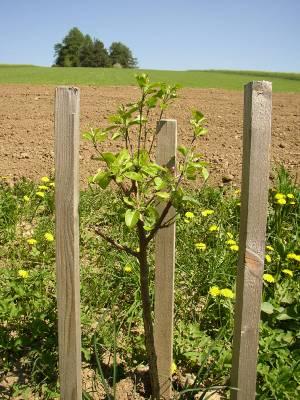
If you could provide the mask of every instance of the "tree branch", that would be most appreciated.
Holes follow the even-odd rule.
[[[148,108],[147,111],[146,117],[146,121],[144,127],[144,139],[143,148],[146,149],[146,143],[148,131],[147,128],[147,124],[150,112],[150,108]]]
[[[127,246],[123,245],[122,245],[117,242],[112,238],[103,233],[99,228],[100,227],[95,227],[95,233],[96,233],[105,240],[109,243],[114,247],[119,250],[124,251],[128,254],[129,254],[137,258],[139,257],[139,252],[133,250]]]
[[[152,148],[154,144],[155,138],[157,134],[157,130],[156,129],[152,136],[152,139],[150,147],[148,151],[149,155],[151,155]],[[161,109],[161,112],[159,117],[158,122],[161,121],[162,117],[163,117],[164,109]]]
[[[163,225],[160,226],[160,229],[166,228],[174,224],[177,216],[178,214],[177,212],[175,215],[170,218],[166,221],[165,221]]]
[[[156,233],[160,228],[163,221],[172,205],[171,201],[169,201],[166,205],[161,214],[161,215],[158,220],[155,226],[148,236],[147,237],[147,243],[149,243],[155,235]]]
[[[120,182],[121,183],[116,182],[116,179],[113,175],[112,179],[117,186],[117,187],[121,188],[121,189],[126,196],[128,196],[130,193],[130,189],[128,189]]]

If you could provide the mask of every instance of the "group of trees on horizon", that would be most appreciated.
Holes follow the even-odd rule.
[[[55,44],[54,48],[56,57],[54,66],[61,67],[108,67],[117,66],[125,68],[133,68],[137,67],[137,59],[133,57],[131,50],[121,42],[113,42],[107,51],[103,43],[98,39],[92,39],[90,35],[84,35],[77,27],[73,27],[60,43]]]

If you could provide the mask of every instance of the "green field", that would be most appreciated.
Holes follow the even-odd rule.
[[[13,185],[5,179],[0,179],[0,262],[1,274],[0,297],[0,379],[11,374],[17,367],[22,379],[0,388],[0,399],[58,399],[57,320],[55,263],[54,190],[53,181],[43,177],[39,184],[22,180]],[[238,253],[240,202],[240,193],[232,188],[212,188],[208,186],[192,194],[200,205],[189,204],[178,216],[176,228],[176,246],[174,358],[177,370],[173,380],[178,400],[194,400],[194,393],[214,385],[224,387],[222,399],[226,398],[231,362],[235,281]],[[118,242],[136,249],[138,245],[137,235],[124,224],[125,206],[121,204],[115,192],[91,187],[80,194],[81,313],[83,366],[89,370],[100,371],[99,365],[106,366],[106,383],[112,387],[126,377],[139,383],[138,365],[147,365],[142,331],[141,296],[139,288],[139,266],[136,258],[112,247],[95,233],[94,226],[100,227]],[[266,255],[258,361],[257,400],[290,400],[300,398],[299,332],[300,328],[300,254],[299,231],[300,191],[293,183],[285,171],[280,169],[274,189],[269,191],[269,211],[266,240]],[[102,361],[105,354],[113,355],[116,351],[121,361],[114,370]],[[153,296],[154,264],[153,256],[154,250],[151,244],[149,261],[151,265],[151,292]],[[187,372],[196,378],[192,381],[179,381],[178,376],[187,377]],[[96,399],[90,389],[84,400]],[[104,381],[99,373],[96,377],[99,387]],[[135,385],[133,390],[140,391],[139,386]],[[106,396],[107,400],[112,400],[116,397]],[[96,354],[101,361],[96,363]]]
[[[153,81],[165,81],[171,83],[178,83],[184,87],[207,88],[213,88],[235,90],[242,90],[244,84],[253,80],[269,80],[273,82],[273,90],[276,92],[300,92],[300,73],[287,73],[273,72],[251,71],[239,71],[197,70],[183,71],[141,70],[105,68],[59,68],[43,67],[28,65],[0,65],[0,84],[28,84],[77,85],[115,86],[124,85],[132,85],[135,83],[134,76],[137,73],[147,72]]]

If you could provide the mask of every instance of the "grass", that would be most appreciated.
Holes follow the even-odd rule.
[[[38,188],[36,183],[23,180],[13,185],[3,179],[0,183],[0,263],[2,276],[0,290],[0,357],[1,367],[0,380],[18,367],[27,380],[19,380],[5,389],[0,387],[0,398],[12,399],[19,394],[24,399],[34,392],[39,399],[58,399],[57,374],[57,347],[54,242],[45,233],[54,233],[54,192],[50,182],[43,183],[48,189]],[[218,290],[229,288],[234,294],[237,259],[237,252],[230,247],[229,239],[238,241],[240,193],[232,188],[217,189],[208,186],[194,194],[201,204],[183,211],[177,222],[174,357],[178,370],[174,377],[175,389],[182,390],[227,384],[230,372],[234,300],[221,294]],[[82,191],[80,208],[82,356],[86,366],[96,370],[100,364],[108,386],[125,378],[134,377],[137,391],[141,381],[135,367],[146,362],[142,333],[142,321],[136,261],[126,254],[113,249],[94,233],[93,226],[99,225],[120,241],[136,247],[136,238],[122,222],[123,217],[116,194],[95,188]],[[267,240],[269,260],[265,266],[266,272],[274,277],[275,283],[264,282],[262,323],[260,331],[260,343],[257,392],[260,399],[299,399],[300,366],[299,362],[299,321],[300,309],[299,296],[299,261],[287,255],[300,253],[299,231],[300,191],[282,168],[278,175],[276,189],[270,190]],[[105,354],[115,355],[121,360],[113,372],[104,361]],[[194,245],[204,241],[207,249],[201,250]],[[176,375],[187,379],[187,383],[176,381]],[[219,288],[214,295],[209,294],[213,285]],[[203,217],[202,211],[209,209],[214,212]],[[287,200],[285,205],[278,204],[278,197]],[[189,391],[180,398],[193,399]],[[193,212],[194,216],[185,217],[185,211]],[[211,225],[216,225],[218,230],[210,231]],[[43,197],[37,196],[36,191],[45,193]],[[282,271],[289,269],[293,276]],[[222,399],[228,398],[224,390]],[[27,242],[33,238],[36,242]]]
[[[245,83],[254,80],[271,80],[273,83],[273,90],[276,92],[300,92],[300,73],[294,73],[265,72],[255,71],[220,71],[216,70],[196,71],[136,70],[107,68],[57,68],[43,67],[28,65],[6,65],[4,64],[0,66],[0,84],[31,84],[40,85],[44,84],[59,85],[84,85],[107,86],[132,85],[135,83],[134,75],[138,72],[145,72],[149,74],[152,81],[165,81],[169,83],[178,83],[184,87],[199,88],[213,88],[233,90],[242,90]]]

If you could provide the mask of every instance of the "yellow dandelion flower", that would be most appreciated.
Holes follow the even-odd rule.
[[[270,245],[268,245],[267,244],[266,249],[270,251],[274,251],[274,248]]]
[[[295,205],[297,203],[294,201],[290,201],[289,204],[291,205]]]
[[[297,255],[294,253],[288,253],[286,258],[289,259],[295,259],[293,258]]]
[[[49,183],[50,188],[51,187],[55,187],[55,183],[54,182],[50,182],[52,183]]]
[[[293,277],[293,271],[292,271],[288,269],[283,269],[282,272],[292,277]]]
[[[28,278],[29,274],[28,271],[24,270],[22,270],[22,269],[18,271],[18,275],[24,279]]]
[[[173,375],[177,370],[177,366],[175,362],[172,362],[171,367],[171,374]]]
[[[270,274],[263,274],[263,280],[270,283],[274,283],[275,282],[275,278]]]
[[[30,199],[26,194],[24,197],[23,195],[23,199],[25,202],[29,202],[30,200]]]
[[[45,194],[44,192],[37,191],[39,192],[36,192],[36,195],[42,198],[46,195]]]
[[[276,200],[284,199],[286,197],[285,194],[280,193],[276,193],[274,197]]]
[[[49,183],[50,181],[50,179],[46,176],[45,176],[41,178],[41,182],[45,183]]]
[[[40,185],[37,187],[41,190],[45,190],[45,191],[49,189],[49,187],[44,185]]]
[[[285,196],[290,199],[294,199],[294,195],[291,193],[289,193]]]
[[[234,192],[235,196],[236,195],[240,194],[240,190],[238,189],[237,188]]]
[[[281,199],[278,199],[276,203],[280,205],[285,205],[286,204],[286,200],[283,198],[279,198]]]
[[[44,234],[44,238],[48,241],[50,242],[54,241],[54,236],[50,233],[48,232]]]
[[[126,264],[123,269],[125,271],[123,272],[130,273],[132,270],[132,266],[130,264]]]
[[[235,244],[236,245],[231,245],[230,248],[231,251],[238,251],[239,250],[239,246]]]
[[[268,254],[266,256],[265,254],[265,259],[269,264],[272,260],[272,259],[270,255]]]
[[[218,296],[219,294],[220,296],[220,290],[218,286],[212,286],[209,290],[209,294],[214,297]]]
[[[288,253],[287,255],[287,259],[290,259],[300,262],[300,255],[298,255],[294,253]]]
[[[238,201],[237,206],[241,206],[241,202],[239,202]]]
[[[209,227],[209,231],[211,232],[215,232],[219,231],[219,227],[216,225],[212,225]]]
[[[228,238],[233,239],[233,234],[230,232],[226,232],[227,237],[230,237]]]
[[[227,288],[223,289],[220,290],[220,295],[224,297],[233,299],[234,298],[234,294],[232,290]]]
[[[225,242],[225,243],[229,245],[235,245],[236,243],[236,241],[232,239],[230,239]]]
[[[27,243],[30,245],[34,245],[37,244],[37,240],[33,238],[29,238],[31,239],[27,239]]]
[[[185,215],[185,217],[189,219],[193,219],[195,217],[194,213],[190,212],[186,212]]]
[[[205,251],[207,247],[205,243],[199,242],[200,243],[196,243],[195,246],[196,248],[202,251]]]
[[[209,215],[212,215],[214,212],[214,210],[208,209],[203,211],[202,210],[201,215],[205,217]]]

